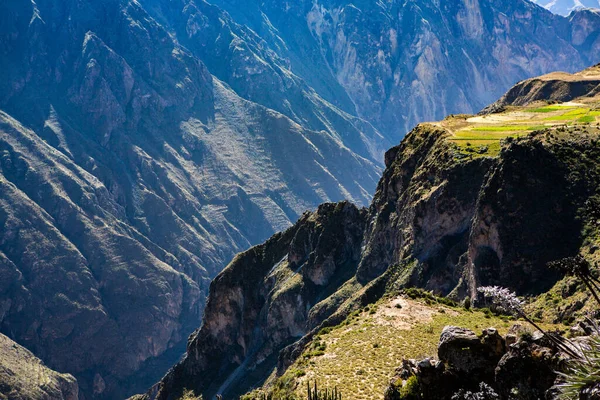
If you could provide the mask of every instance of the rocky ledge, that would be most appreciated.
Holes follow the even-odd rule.
[[[551,395],[558,376],[556,372],[564,368],[566,356],[556,351],[549,340],[538,332],[531,334],[520,325],[515,323],[504,337],[494,328],[485,329],[479,336],[473,331],[452,326],[448,326],[443,330],[438,347],[438,360],[428,358],[420,361],[412,360],[405,360],[387,389],[385,395],[385,400],[397,400],[410,398],[416,400],[447,400],[459,398],[496,399],[543,399]],[[479,397],[468,397],[469,391],[472,395],[479,394]]]

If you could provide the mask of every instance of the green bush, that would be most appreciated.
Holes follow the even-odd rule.
[[[412,375],[400,389],[400,400],[419,400],[421,396],[420,393],[420,387],[416,376]]]
[[[468,295],[463,301],[463,306],[466,310],[470,310],[471,306],[471,299]]]

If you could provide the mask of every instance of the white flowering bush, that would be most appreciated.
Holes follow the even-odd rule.
[[[513,315],[523,318],[541,332],[561,351],[569,356],[568,369],[563,373],[558,373],[562,381],[557,387],[559,400],[583,400],[600,399],[600,328],[596,322],[588,319],[587,323],[594,328],[594,332],[587,340],[576,344],[558,335],[547,333],[525,314],[523,303],[514,293],[507,289],[495,286],[480,287],[478,291],[488,298],[498,307]],[[557,269],[568,276],[575,276],[583,282],[595,300],[600,304],[600,281],[595,277],[589,262],[580,256],[560,260],[549,264],[550,267]]]
[[[482,293],[486,298],[490,298],[494,304],[512,315],[518,316],[520,317],[525,315],[523,308],[523,302],[518,298],[516,294],[512,292],[508,289],[496,286],[488,286],[484,287],[481,287],[477,290]]]
[[[567,354],[572,358],[577,359],[580,355],[569,342],[569,341],[561,336],[546,332],[540,326],[527,316],[523,308],[523,303],[515,293],[505,288],[494,286],[487,286],[478,288],[479,292],[483,293],[486,298],[490,298],[494,305],[502,308],[513,315],[524,319],[553,343],[558,349]]]

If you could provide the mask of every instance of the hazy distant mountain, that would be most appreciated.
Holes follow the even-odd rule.
[[[438,2],[417,0],[377,2],[336,0],[283,2],[278,0],[214,0],[236,20],[251,27],[284,59],[288,59],[292,70],[307,81],[327,100],[342,99],[340,107],[344,107],[346,98],[350,99],[357,114],[372,123],[387,137],[395,143],[418,122],[440,119],[451,113],[474,112],[492,102],[517,81],[557,69],[575,71],[597,62],[597,55],[588,53],[586,48],[574,49],[570,42],[570,26],[567,20],[547,12],[525,0],[444,1]]]
[[[319,112],[320,123],[297,122],[276,111],[239,97],[229,85],[213,77],[199,59],[171,38],[168,31],[135,2],[105,1],[49,1],[0,3],[0,261],[0,330],[44,360],[53,369],[74,374],[80,381],[83,394],[114,399],[123,396],[129,377],[141,368],[148,370],[159,364],[154,380],[184,351],[186,338],[199,324],[208,283],[235,254],[291,225],[302,213],[324,201],[347,198],[367,205],[381,170],[368,144],[378,142],[366,137],[377,132],[369,124],[330,106],[292,74],[280,90],[297,88],[306,99],[305,115]],[[251,68],[249,61],[239,69],[244,77]],[[133,383],[141,386],[143,381],[138,375]],[[168,361],[152,360],[164,355]]]
[[[600,1],[596,0],[532,0],[536,3],[553,12],[554,13],[566,16],[570,14],[574,10],[582,8],[600,8]]]

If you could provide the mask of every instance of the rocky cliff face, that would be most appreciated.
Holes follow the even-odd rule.
[[[304,211],[326,201],[346,198],[367,204],[379,173],[376,163],[349,149],[338,133],[310,129],[271,109],[237,96],[228,85],[213,77],[201,61],[172,38],[167,30],[137,2],[37,2],[2,3],[0,37],[0,190],[0,330],[41,357],[51,368],[76,374],[85,397],[120,398],[157,380],[183,353],[186,337],[199,325],[209,281],[235,254],[290,226]]]
[[[190,338],[186,358],[172,370],[154,395],[160,398],[176,398],[186,386],[208,394],[223,393],[230,397],[244,393],[243,389],[253,383],[253,379],[266,379],[280,349],[306,335],[336,310],[339,304],[323,301],[355,274],[366,220],[366,210],[360,210],[348,203],[324,204],[315,212],[305,214],[294,227],[273,237],[265,243],[237,256],[232,262],[212,283],[202,328]],[[204,376],[201,382],[196,381],[198,375]]]
[[[317,213],[305,215],[291,230],[275,236],[263,245],[241,255],[213,282],[202,326],[190,339],[186,358],[144,397],[154,399],[176,399],[186,388],[210,397],[216,394],[236,395],[264,382],[271,371],[282,374],[321,328],[339,324],[351,311],[401,287],[416,286],[459,299],[468,296],[477,300],[477,286],[502,285],[523,294],[535,294],[549,289],[559,277],[547,268],[547,262],[580,253],[591,254],[598,239],[597,213],[600,183],[599,128],[587,118],[568,127],[558,121],[566,116],[546,113],[578,112],[597,119],[598,96],[570,99],[584,103],[551,106],[537,103],[528,108],[512,106],[511,110],[485,117],[458,115],[434,124],[423,124],[414,129],[400,144],[386,153],[386,168],[368,213],[344,203],[322,206]],[[548,124],[523,135],[498,134],[519,126],[518,117],[530,124],[533,116]],[[474,150],[474,144],[461,142],[465,134],[469,141],[487,143]],[[495,153],[489,150],[495,140],[499,147]],[[594,69],[584,72],[591,78]]]
[[[284,2],[277,1],[216,0],[217,4],[230,12],[233,17],[251,27],[283,58],[289,60],[291,70],[311,84],[320,95],[349,112],[354,112],[372,123],[392,142],[396,142],[418,122],[439,120],[452,113],[475,112],[494,101],[517,81],[556,70],[574,72],[599,61],[590,43],[596,40],[596,31],[574,28],[578,26],[590,25],[588,12],[576,13],[568,20],[529,2],[520,0],[502,1],[487,0],[443,2],[415,1],[392,1],[383,3],[355,2],[340,0]]]
[[[48,368],[28,350],[17,344],[5,336],[0,334],[0,394],[3,399],[12,400],[77,400],[79,392],[77,382],[73,376],[66,374],[60,374]]]

